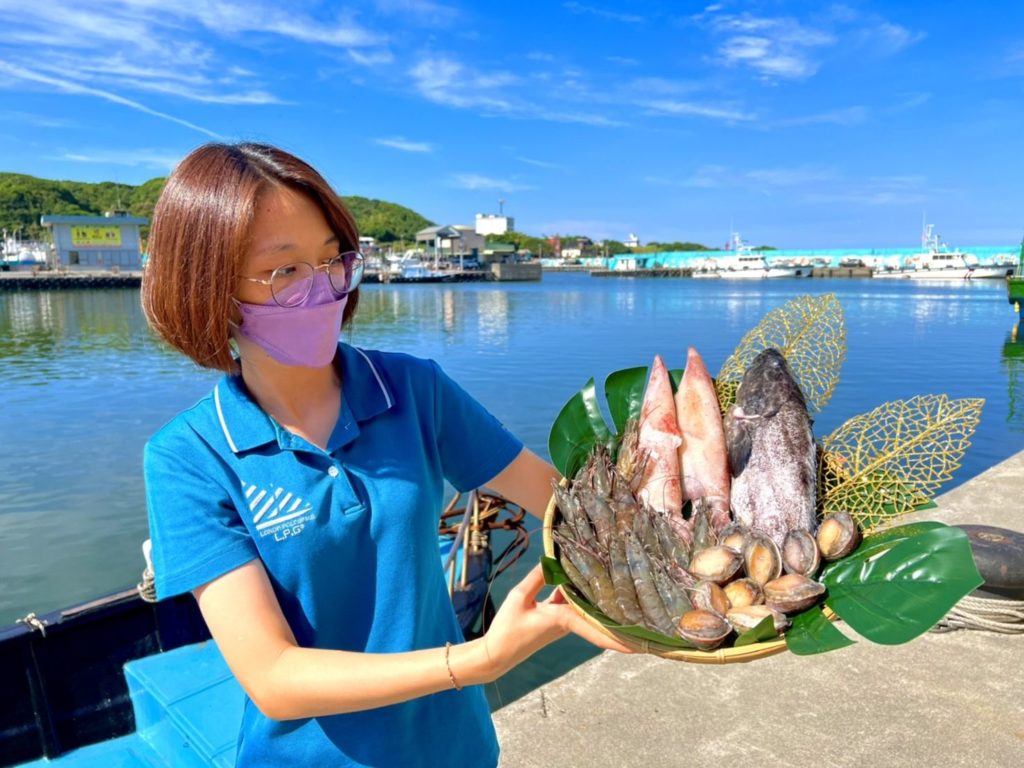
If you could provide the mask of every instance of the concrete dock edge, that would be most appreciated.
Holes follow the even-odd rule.
[[[641,765],[721,768],[731,765],[792,766],[822,768],[849,766],[961,766],[974,768],[1024,765],[1024,637],[969,630],[925,635],[902,646],[880,646],[858,637],[842,624],[841,629],[859,642],[845,649],[807,658],[787,653],[745,664],[713,666],[670,661],[651,656],[604,653],[493,714],[502,748],[501,768],[597,768]],[[1021,452],[937,499],[940,508],[919,513],[914,517],[950,523],[976,523],[1024,531],[1024,456]]]

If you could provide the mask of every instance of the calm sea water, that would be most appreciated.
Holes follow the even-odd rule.
[[[767,312],[799,294],[835,292],[844,308],[848,332],[848,354],[837,391],[814,424],[822,436],[849,418],[890,400],[926,393],[986,398],[982,421],[951,488],[1024,448],[1024,340],[1014,341],[1016,318],[1000,281],[935,284],[864,279],[752,281],[740,282],[675,279],[593,278],[585,274],[547,274],[539,284],[366,285],[350,341],[361,346],[403,351],[436,359],[533,449],[546,456],[548,428],[566,400],[593,375],[600,383],[611,370],[648,363],[659,352],[670,367],[683,367],[687,345],[697,347],[713,374],[744,335]],[[147,330],[135,290],[0,293],[0,457],[0,627],[29,612],[47,612],[136,584],[143,566],[140,547],[147,534],[141,467],[141,448],[152,431],[206,393],[217,378],[163,348]],[[571,638],[543,651],[490,689],[495,707],[562,673],[594,653],[584,642]],[[541,553],[539,529],[527,557],[496,586],[499,599]]]

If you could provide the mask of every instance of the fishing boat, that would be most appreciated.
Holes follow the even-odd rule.
[[[934,225],[926,224],[922,232],[922,251],[908,257],[905,261],[906,276],[912,279],[937,280],[1003,279],[1013,272],[1013,266],[1000,262],[990,262],[982,263],[975,254],[962,252],[958,249],[951,249],[934,231]]]
[[[29,615],[0,631],[0,766],[59,766],[63,768],[232,767],[245,696],[213,642],[191,594],[156,601],[149,566],[141,584],[133,588],[52,613]],[[493,581],[517,561],[529,544],[524,510],[499,496],[475,491],[460,505],[461,494],[454,495],[439,521],[439,554],[460,626],[467,639],[481,635],[496,610],[490,594]],[[499,530],[508,544],[495,556],[492,539]]]
[[[3,237],[0,241],[0,271],[28,271],[44,269],[47,265],[48,255],[48,245],[41,242],[23,240],[8,236],[7,230],[3,230]]]
[[[441,282],[455,280],[455,272],[438,269],[429,265],[422,260],[418,252],[410,252],[398,260],[390,262],[388,282]]]
[[[732,236],[730,255],[722,257],[709,257],[695,265],[691,276],[699,278],[756,279],[794,277],[809,277],[812,271],[811,267],[793,264],[771,263],[762,252],[754,250],[738,233],[734,232]]]

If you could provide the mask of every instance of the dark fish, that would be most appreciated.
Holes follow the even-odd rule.
[[[816,527],[816,450],[805,399],[784,358],[777,349],[767,349],[758,355],[744,374],[737,393],[736,404],[729,409],[724,420],[730,467],[733,478],[730,500],[735,519],[770,536],[781,547],[788,530],[802,528],[813,532]]]

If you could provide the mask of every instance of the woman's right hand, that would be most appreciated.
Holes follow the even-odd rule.
[[[511,590],[499,609],[486,633],[481,640],[494,678],[499,677],[545,646],[571,633],[575,634],[603,649],[632,653],[631,649],[596,629],[582,618],[556,588],[546,599],[538,601],[538,596],[545,585],[541,566],[537,565],[524,579]]]

